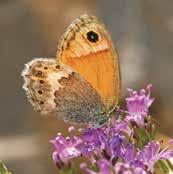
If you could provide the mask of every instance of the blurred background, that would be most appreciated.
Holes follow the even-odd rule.
[[[25,63],[29,61],[34,57],[54,57],[56,53],[58,39],[72,20],[84,13],[92,14],[98,16],[106,25],[112,36],[118,50],[120,61],[122,77],[122,97],[126,96],[126,87],[137,89],[144,87],[149,83],[153,83],[153,95],[156,99],[151,112],[153,116],[160,124],[160,131],[166,135],[173,136],[173,79],[173,1],[169,0],[77,0],[0,0],[0,92],[0,109],[1,113],[0,120],[0,157],[14,174],[24,174],[37,173],[37,174],[58,173],[52,159],[52,154],[53,150],[52,146],[49,142],[58,132],[66,129],[68,125],[53,116],[42,117],[39,113],[34,112],[22,89],[22,79],[20,75]]]

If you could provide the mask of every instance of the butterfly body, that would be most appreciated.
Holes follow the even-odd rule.
[[[101,24],[94,16],[83,15],[72,23],[63,36],[59,44],[56,59],[45,58],[35,59],[27,64],[22,74],[24,78],[24,90],[25,88],[29,101],[33,104],[34,108],[44,114],[50,113],[52,112],[63,118],[65,121],[77,123],[87,123],[97,125],[106,121],[109,116],[108,112],[117,104],[120,85],[120,75],[117,55],[114,49],[113,44],[108,33],[103,24]]]

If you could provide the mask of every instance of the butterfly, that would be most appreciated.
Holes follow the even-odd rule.
[[[117,106],[120,88],[120,71],[118,57],[112,41],[108,32],[103,24],[94,16],[86,15],[86,14],[74,20],[60,40],[57,51],[56,58],[35,58],[25,65],[22,75],[24,82],[23,88],[26,92],[29,102],[33,105],[34,109],[44,114],[54,113],[66,121],[73,123],[83,123],[90,124],[94,126],[101,125],[107,121],[112,109]]]

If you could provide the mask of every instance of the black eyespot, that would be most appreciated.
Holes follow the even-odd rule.
[[[44,80],[40,80],[40,83],[43,84],[44,82]]]
[[[38,93],[41,94],[43,93],[42,90],[38,90]]]
[[[92,31],[89,31],[87,34],[87,38],[89,41],[94,43],[98,41],[99,40],[99,36],[96,32]]]
[[[44,69],[47,70],[49,68],[45,66]]]
[[[56,69],[60,69],[60,66],[58,65],[57,64]]]
[[[40,101],[40,104],[43,105],[45,103],[42,101]]]
[[[42,75],[42,71],[38,71],[37,73],[40,77]]]

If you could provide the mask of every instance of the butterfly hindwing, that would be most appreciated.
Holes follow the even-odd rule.
[[[98,115],[106,109],[100,97],[96,91],[88,82],[77,73],[65,68],[61,68],[55,59],[47,59],[39,58],[35,59],[27,64],[25,69],[22,74],[25,80],[24,87],[27,93],[28,98],[36,110],[44,114],[51,113],[55,113],[66,121],[77,123],[90,123],[95,125],[105,119],[105,115]]]

